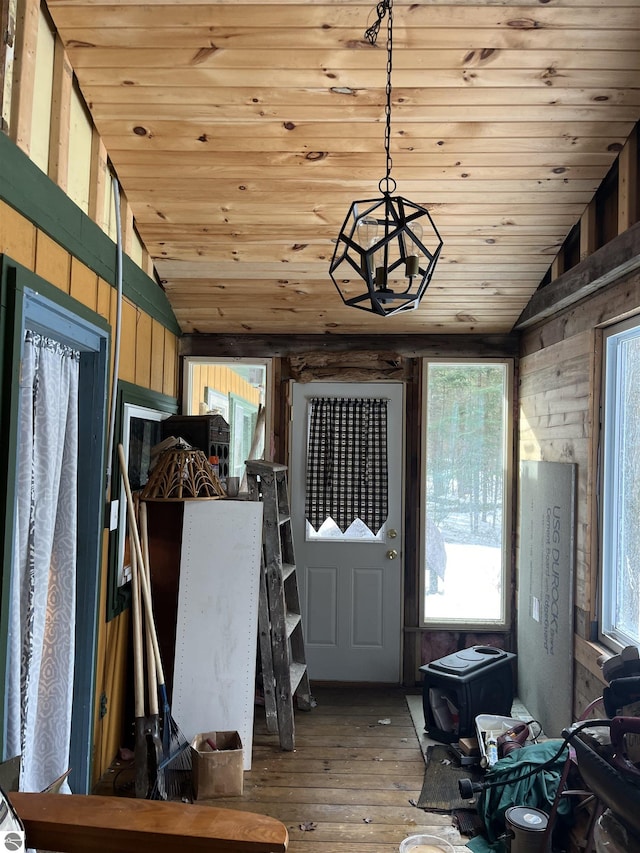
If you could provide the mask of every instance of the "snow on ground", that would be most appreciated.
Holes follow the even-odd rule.
[[[447,558],[444,581],[440,581],[438,594],[426,595],[426,618],[441,619],[446,618],[482,620],[500,619],[501,550],[499,547],[465,544],[453,544],[445,543]]]

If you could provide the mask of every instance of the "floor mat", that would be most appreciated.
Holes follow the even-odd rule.
[[[446,745],[432,745],[427,748],[427,763],[422,788],[417,806],[425,810],[444,812],[449,812],[455,809],[469,809],[469,802],[461,799],[458,787],[458,779],[469,778],[476,782],[482,773],[474,767],[460,767]]]
[[[475,809],[454,809],[452,813],[453,825],[457,827],[462,836],[472,837],[483,832],[484,828],[484,823]]]

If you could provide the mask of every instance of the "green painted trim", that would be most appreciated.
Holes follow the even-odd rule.
[[[89,323],[105,332],[108,336],[107,340],[110,341],[111,329],[110,323],[101,315],[89,308],[27,268],[15,262],[4,256],[6,261],[16,270],[19,277],[19,287],[21,294],[27,288],[39,294],[70,312],[83,321]]]
[[[82,480],[88,499],[79,508],[79,529],[85,533],[79,536],[77,557],[84,570],[78,578],[78,607],[76,629],[85,640],[85,647],[77,647],[79,664],[74,675],[75,702],[74,707],[75,723],[71,738],[71,748],[79,769],[73,782],[80,793],[89,793],[91,777],[99,616],[98,606],[102,571],[104,490],[107,411],[111,327],[104,318],[8,257],[0,254],[0,354],[2,369],[0,376],[0,422],[4,439],[0,446],[0,469],[5,475],[6,488],[0,495],[0,552],[3,558],[0,573],[0,684],[6,684],[7,668],[7,638],[10,604],[10,590],[16,508],[17,468],[19,437],[19,377],[25,321],[37,325],[50,319],[61,339],[75,340],[86,355],[80,370],[80,394],[90,394],[81,410],[79,451],[84,464],[92,466]],[[6,759],[6,696],[0,704],[0,746],[2,757]]]
[[[118,392],[123,402],[153,409],[169,412],[173,414],[177,413],[178,407],[177,399],[169,395],[128,382],[124,380],[118,380]],[[120,411],[118,417],[123,416]]]
[[[17,455],[19,372],[24,293],[17,287],[17,270],[15,265],[10,264],[5,256],[0,255],[0,357],[1,361],[0,384],[0,423],[2,427],[3,440],[0,444],[0,477],[5,484],[4,490],[0,490],[0,557],[2,561],[0,584],[0,685],[5,685],[7,676],[7,654],[11,572],[3,570],[13,564],[13,537],[15,513],[16,471],[13,462]],[[7,699],[5,695],[0,705],[0,742],[3,760],[12,756],[5,756],[6,706]]]
[[[0,132],[0,198],[15,209],[105,280],[115,287],[116,273],[116,244],[101,229],[4,134]],[[123,255],[123,292],[126,297],[176,335],[180,337],[181,331],[166,295],[158,283],[147,275],[127,255]]]

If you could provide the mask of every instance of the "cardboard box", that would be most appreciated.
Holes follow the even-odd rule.
[[[463,754],[467,756],[478,756],[480,752],[479,746],[477,738],[468,737],[466,738],[460,738],[458,742],[458,747]]]
[[[241,739],[237,731],[211,731],[196,735],[191,742],[193,765],[193,785],[195,799],[201,799],[241,795],[243,791],[243,752]],[[215,750],[209,745],[208,740],[216,746]]]

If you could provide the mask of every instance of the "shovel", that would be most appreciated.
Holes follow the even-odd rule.
[[[145,622],[147,665],[148,693],[148,701],[149,715],[146,720],[146,730],[148,750],[148,760],[149,778],[153,780],[159,799],[166,799],[166,793],[164,789],[164,776],[159,771],[160,764],[163,758],[163,748],[160,732],[156,662],[150,624],[148,618]],[[143,561],[142,569],[145,573],[145,582],[149,590],[151,585],[147,514],[147,505],[143,501],[139,507],[139,512]]]

